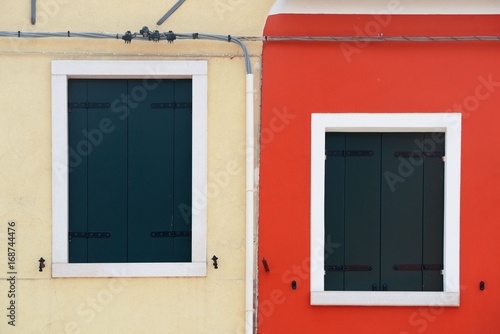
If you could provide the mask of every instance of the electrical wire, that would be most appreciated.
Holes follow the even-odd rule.
[[[165,33],[161,33],[157,31],[151,32],[147,27],[143,27],[140,33],[132,33],[129,31],[124,34],[96,33],[90,32],[24,32],[18,31],[16,32],[0,31],[0,37],[34,38],[63,37],[98,38],[96,39],[123,39],[126,43],[130,43],[134,39],[159,42],[161,40],[166,40],[171,43],[176,39],[203,39],[219,41],[224,41],[234,43],[240,46],[243,52],[245,59],[246,74],[251,74],[252,70],[250,58],[245,44],[239,39],[229,35],[203,34],[194,33],[190,34],[175,34],[171,31]]]
[[[252,70],[250,58],[247,48],[243,41],[272,42],[301,41],[308,42],[432,42],[465,41],[500,41],[500,36],[385,36],[381,35],[377,36],[265,36],[261,37],[241,36],[236,37],[229,35],[207,34],[194,33],[188,34],[184,33],[176,34],[171,31],[162,33],[157,30],[151,32],[147,27],[143,27],[139,33],[127,31],[125,34],[118,34],[90,32],[42,32],[0,31],[0,37],[21,38],[41,38],[62,37],[69,38],[73,37],[82,38],[107,39],[121,39],[128,43],[134,40],[151,41],[158,42],[162,40],[166,40],[170,43],[177,39],[199,39],[230,42],[236,44],[241,47],[245,60],[245,66],[247,74],[251,74]]]
[[[255,37],[241,37],[241,41],[253,41],[257,40],[264,41],[302,41],[325,42],[405,42],[425,42],[468,41],[500,41],[500,36],[385,36],[381,35],[379,36],[266,36],[255,39]]]

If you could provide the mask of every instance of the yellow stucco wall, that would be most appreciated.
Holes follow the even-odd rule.
[[[134,41],[127,46],[123,41],[70,38],[26,39],[0,38],[0,311],[0,333],[244,333],[245,239],[244,209],[245,205],[244,148],[245,138],[245,72],[241,49],[234,44],[196,40],[177,40],[174,44]],[[87,60],[92,59],[119,60],[208,59],[208,182],[214,182],[219,190],[208,198],[208,233],[207,256],[218,255],[220,268],[215,270],[209,262],[207,278],[111,278],[51,279],[51,268],[51,61],[55,59]],[[3,2],[0,14],[0,31],[59,31],[123,33],[128,30],[137,31],[143,26],[164,31],[228,34],[235,36],[260,36],[267,13],[273,0],[189,0],[160,27],[156,26],[157,21],[177,0],[129,2],[113,0],[101,1],[38,0],[37,25],[30,24],[30,0]],[[16,327],[8,325],[9,289],[7,259],[7,229],[9,220],[16,221]],[[256,91],[255,99],[257,112],[260,104],[260,66],[261,42],[247,42],[252,59]],[[234,164],[238,166],[238,174],[232,177],[227,185],[217,184],[212,176]],[[43,272],[38,272],[38,260],[44,256],[47,265]]]

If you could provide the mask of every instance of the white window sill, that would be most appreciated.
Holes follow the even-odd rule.
[[[459,292],[424,292],[414,291],[410,292],[396,291],[311,291],[311,305],[368,306],[459,306]]]
[[[191,263],[52,263],[52,277],[142,277],[199,277],[206,276],[207,272],[207,266],[206,262],[195,262]]]

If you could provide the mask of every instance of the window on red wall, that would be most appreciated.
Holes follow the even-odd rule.
[[[312,114],[311,169],[311,305],[440,305],[457,306],[459,302],[459,193],[461,116],[457,114]],[[328,243],[337,247],[324,247]]]
[[[445,133],[406,132],[402,133],[390,132],[383,133],[371,132],[364,133],[326,132],[325,137],[325,242],[329,241],[339,245],[335,252],[325,251],[325,291],[443,291],[442,271],[443,267],[443,207],[445,139]]]

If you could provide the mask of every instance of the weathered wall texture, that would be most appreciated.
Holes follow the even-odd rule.
[[[245,260],[244,197],[245,93],[245,68],[241,50],[237,45],[222,42],[179,40],[172,44],[135,41],[127,45],[121,40],[108,40],[69,38],[26,39],[0,38],[0,144],[0,250],[0,332],[5,333],[210,333],[238,333],[244,331],[244,276]],[[112,278],[52,279],[51,273],[51,60],[175,60],[198,59],[208,60],[208,230],[207,257],[219,256],[219,269],[214,270],[209,260],[207,278]],[[39,0],[36,26],[30,24],[30,0],[4,3],[0,15],[0,31],[58,31],[123,33],[128,30],[137,31],[144,26],[162,31],[212,33],[239,36],[259,36],[272,0],[257,2],[224,0],[204,1],[188,1],[161,26],[156,26],[156,22],[176,1],[172,0],[147,2]],[[16,221],[16,242],[15,327],[8,324],[10,290],[7,247],[9,221]],[[260,91],[260,65],[261,43],[248,42],[255,76],[256,91]],[[38,260],[41,256],[47,260],[44,272],[38,272]],[[261,97],[255,94],[256,111]]]

